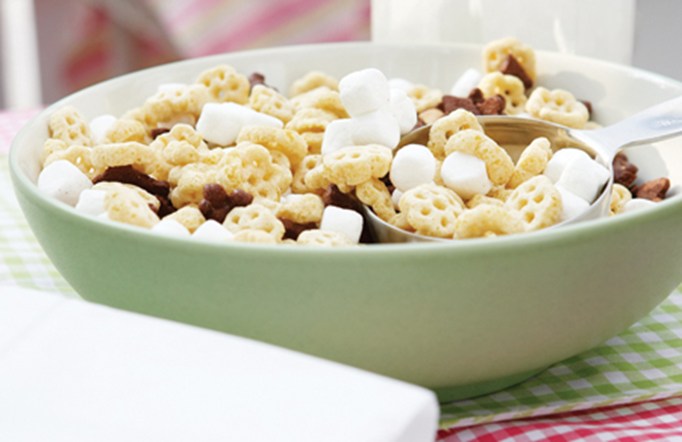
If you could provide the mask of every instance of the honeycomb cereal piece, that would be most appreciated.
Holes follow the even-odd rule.
[[[525,225],[521,220],[518,213],[506,207],[494,204],[480,204],[475,207],[462,213],[457,219],[457,224],[454,238],[461,239],[469,238],[490,237],[519,233],[525,231]]]
[[[329,123],[337,118],[335,114],[320,109],[312,108],[306,108],[298,110],[293,118],[284,128],[292,130],[300,134],[307,144],[309,153],[320,153],[325,130]]]
[[[299,245],[312,246],[335,247],[352,246],[355,245],[344,234],[333,231],[324,231],[316,229],[303,231],[298,237],[297,242]]]
[[[258,204],[262,206],[267,208],[274,215],[276,216],[282,205],[281,202],[270,199],[257,196],[253,199],[253,203]]]
[[[158,212],[160,205],[158,198],[141,188],[131,184],[109,181],[103,181],[96,184],[91,188],[94,190],[100,190],[106,192],[109,197],[116,197],[120,194],[126,195],[124,194],[131,192],[135,193],[138,197],[143,199],[146,203],[154,212]]]
[[[444,149],[450,137],[460,131],[470,129],[482,132],[483,130],[475,115],[463,109],[457,109],[448,115],[441,118],[434,122],[429,131],[429,140],[427,146],[438,160],[443,160],[447,154]]]
[[[87,122],[73,106],[65,106],[54,112],[50,117],[48,123],[48,129],[50,137],[54,139],[62,140],[68,145],[91,146],[93,143],[91,138],[91,134],[89,126]]]
[[[203,85],[207,88],[212,101],[223,102],[233,102],[244,105],[249,101],[250,84],[247,77],[236,72],[234,68],[228,65],[220,65],[204,71],[198,77],[197,82]]]
[[[256,111],[272,116],[280,120],[285,124],[289,122],[293,118],[295,111],[294,106],[285,97],[269,87],[262,85],[257,85],[252,88],[249,98],[249,106]]]
[[[324,166],[324,175],[330,182],[337,185],[354,186],[370,180],[372,178],[380,178],[386,175],[389,171],[392,159],[392,152],[389,148],[378,145],[366,145],[364,146],[354,146],[341,149],[324,156],[322,162]]]
[[[483,53],[484,72],[490,73],[501,70],[509,55],[513,55],[522,67],[526,74],[535,82],[537,74],[536,69],[535,54],[532,48],[513,37],[508,37],[488,43],[484,48]]]
[[[437,108],[430,108],[423,111],[418,114],[418,118],[426,125],[435,123],[439,119],[445,115],[443,111]]]
[[[270,151],[270,154],[272,158],[273,163],[283,168],[290,170],[292,169],[291,163],[286,155],[279,151]]]
[[[237,143],[248,142],[260,145],[266,148],[270,151],[277,151],[282,153],[287,156],[291,165],[297,166],[307,153],[307,145],[304,139],[296,132],[292,130],[261,126],[247,125],[242,128],[237,139]]]
[[[505,207],[519,212],[521,219],[524,223],[527,231],[532,231],[548,227],[557,223],[561,218],[563,209],[561,196],[558,190],[555,188],[550,179],[543,175],[538,175],[519,185],[510,195],[505,203]]]
[[[322,155],[318,154],[312,154],[304,157],[300,163],[295,167],[291,187],[292,192],[300,194],[307,193],[326,188],[326,185],[319,187],[314,186],[310,187],[306,184],[305,180],[306,174],[319,166],[319,176],[322,177],[324,170],[322,164]],[[317,180],[313,180],[311,176],[310,184],[320,184]]]
[[[146,144],[149,142],[150,138],[144,125],[140,122],[136,120],[123,118],[117,120],[108,131],[105,138],[106,143],[112,143],[135,142]]]
[[[157,127],[166,125],[170,122],[174,122],[187,118],[191,121],[196,121],[200,114],[203,106],[210,98],[209,93],[206,87],[202,85],[195,84],[167,91],[159,91],[158,93],[146,100],[142,107],[127,112],[122,118],[127,119],[133,119],[138,121],[145,125],[146,130],[149,132]]]
[[[273,214],[271,210],[264,206],[256,203],[253,203],[247,206],[237,207],[231,210],[226,217],[223,225],[234,234],[242,230],[249,229],[262,231],[272,236],[276,241],[280,241],[283,237],[285,232],[284,224]]]
[[[610,215],[615,215],[621,213],[626,203],[632,199],[632,194],[628,188],[620,184],[616,183],[613,184],[611,197],[610,204]]]
[[[107,215],[110,220],[146,228],[150,228],[159,222],[159,218],[155,212],[158,208],[158,201],[154,196],[135,186],[112,182],[103,182],[93,186],[93,189],[106,191],[105,202],[105,207]],[[156,202],[156,209],[151,205]]]
[[[240,187],[243,183],[242,160],[236,152],[227,152],[218,164],[209,164],[201,162],[175,167],[169,172],[168,179],[172,189],[170,197],[174,207],[179,208],[189,204],[199,205],[203,198],[203,187],[208,184],[220,184],[228,193]]]
[[[543,87],[539,87],[534,90],[529,98],[525,108],[530,115],[537,118],[575,128],[583,128],[589,119],[589,113],[587,107],[576,99],[570,92],[560,89],[549,90]]]
[[[201,212],[196,205],[187,205],[172,213],[163,218],[166,219],[171,219],[178,222],[186,228],[191,234],[202,225],[206,220]]]
[[[511,177],[514,171],[514,165],[512,160],[508,153],[494,141],[482,132],[470,129],[466,129],[458,132],[449,138],[444,149],[446,156],[455,151],[475,156],[485,162],[487,174],[493,185],[503,185],[507,183]]]
[[[53,162],[60,160],[67,160],[76,166],[87,176],[91,179],[102,172],[93,166],[91,158],[92,148],[78,145],[73,145],[69,146],[65,149],[62,148],[67,145],[63,141],[59,140],[48,139],[45,144],[44,151],[45,158],[43,162],[43,168]]]
[[[400,211],[405,213],[408,222],[418,234],[443,238],[452,238],[456,228],[456,219],[464,210],[464,204],[459,196],[450,189],[433,184],[423,184],[405,192],[400,199],[399,204]]]
[[[532,177],[542,173],[552,156],[552,150],[548,138],[540,137],[533,140],[522,152],[515,166],[514,171],[506,187],[514,189],[519,185]]]
[[[245,229],[241,230],[234,234],[233,240],[237,242],[253,243],[262,244],[277,244],[278,242],[276,238],[272,235],[262,230],[252,229]]]
[[[155,166],[158,162],[158,152],[150,146],[135,142],[127,142],[125,143],[102,144],[91,148],[90,159],[93,166],[100,173],[109,167],[131,165],[146,174],[151,174]]]
[[[240,188],[257,198],[258,196],[278,201],[283,193],[287,191],[292,182],[292,175],[291,170],[274,163],[273,164],[272,157],[267,149],[261,145],[245,142],[237,145],[234,150],[239,156],[241,160],[241,167],[242,183]]]
[[[396,216],[396,214],[389,190],[383,182],[377,178],[373,178],[356,186],[355,193],[358,199],[363,203],[372,208],[376,215],[388,222]]]
[[[417,112],[420,113],[428,109],[433,108],[438,106],[442,100],[443,95],[441,91],[437,89],[432,89],[427,86],[419,84],[410,89],[407,93],[408,96],[412,101],[415,106]]]
[[[509,75],[505,75],[500,72],[492,72],[484,76],[479,83],[478,87],[482,92],[485,98],[490,98],[500,94],[505,100],[505,113],[511,115],[517,114],[523,112],[527,99],[525,95],[525,89],[521,80],[515,76]]]
[[[338,118],[348,118],[348,114],[345,109],[342,103],[338,92],[325,86],[321,86],[299,95],[290,100],[296,112],[306,108],[313,108],[323,110],[333,114]]]
[[[206,151],[208,148],[202,137],[191,125],[185,124],[175,124],[170,130],[170,131],[158,136],[151,144],[152,147],[162,149],[173,141],[185,141],[193,147],[198,150]]]
[[[487,205],[500,206],[500,207],[504,205],[504,201],[499,199],[484,195],[477,194],[466,202],[467,208],[472,209],[478,206],[483,204]]]
[[[414,232],[414,228],[408,222],[406,213],[402,212],[398,213],[392,218],[388,221],[390,224],[400,229],[411,232]]]
[[[280,206],[277,212],[277,217],[287,219],[299,224],[316,223],[320,223],[324,208],[324,204],[322,200],[317,194],[307,193],[302,195],[293,195],[285,200]]]
[[[513,191],[512,189],[508,189],[505,185],[501,185],[497,186],[493,186],[486,196],[499,201],[504,202],[507,200]]]
[[[319,71],[310,71],[302,77],[294,81],[291,86],[289,96],[292,97],[303,94],[309,91],[322,87],[326,87],[331,90],[338,91],[338,80],[335,78],[329,75]]]

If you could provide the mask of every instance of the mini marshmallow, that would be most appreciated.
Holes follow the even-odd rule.
[[[177,221],[173,219],[163,219],[160,221],[151,228],[151,232],[152,231],[158,234],[170,236],[185,237],[191,236],[186,227],[181,224]]]
[[[320,230],[325,231],[331,231],[343,234],[354,243],[358,243],[362,232],[363,224],[363,218],[359,213],[355,211],[334,206],[327,206],[324,210],[320,226]]]
[[[46,166],[39,174],[37,184],[40,191],[69,205],[75,206],[78,201],[81,192],[92,187],[92,183],[88,177],[77,167],[68,161],[64,160],[58,160]]]
[[[436,172],[436,160],[433,154],[429,149],[422,145],[416,144],[409,144],[397,151],[391,165],[390,174],[391,183],[400,191],[405,192],[420,185],[432,182]]]
[[[567,190],[580,197],[589,203],[593,202],[609,178],[609,171],[591,158],[587,157],[578,156],[567,164],[556,184],[563,187]]]
[[[102,214],[106,214],[106,209],[105,205],[107,193],[103,190],[91,189],[85,189],[80,194],[75,209],[83,213],[93,216],[98,216]]]
[[[350,119],[353,124],[352,129],[352,139],[354,145],[378,144],[393,149],[399,144],[401,132],[399,122],[391,112],[381,109]]]
[[[549,178],[555,184],[560,178],[564,170],[570,162],[577,158],[591,159],[587,153],[579,149],[573,148],[564,148],[555,152],[550,160],[547,164],[543,174]]]
[[[417,122],[417,115],[415,106],[413,102],[403,90],[397,89],[390,89],[389,110],[397,120],[400,128],[400,134],[402,135],[412,130]]]
[[[118,119],[114,116],[109,114],[105,114],[99,116],[92,119],[89,125],[90,126],[92,142],[96,145],[105,143],[106,136],[109,131]]]
[[[399,210],[399,203],[401,196],[402,198],[403,193],[400,189],[396,188],[395,188],[391,194],[391,198],[393,205],[396,210]]]
[[[398,89],[403,91],[408,94],[414,87],[414,83],[410,81],[403,78],[392,78],[388,80],[388,84],[390,89]]]
[[[625,203],[621,212],[622,213],[633,212],[642,210],[653,207],[658,203],[647,199],[641,198],[634,198]]]
[[[187,87],[187,85],[183,83],[164,83],[159,85],[157,89],[157,93],[172,93],[176,91],[179,91]]]
[[[471,198],[475,195],[480,194],[484,195],[488,193],[493,186],[487,174],[486,167],[486,163],[482,160],[475,156],[459,152],[454,152],[446,157],[441,167],[441,177],[445,185],[456,192],[459,196],[466,200]]]
[[[199,239],[208,240],[212,242],[221,242],[233,240],[233,234],[220,223],[214,220],[210,219],[199,226],[195,231],[192,236]]]
[[[350,73],[341,79],[339,83],[339,92],[341,101],[349,115],[352,117],[360,116],[380,109],[386,106],[389,101],[389,88],[388,81],[384,74],[379,70],[374,68],[369,68]]]
[[[450,90],[450,94],[457,97],[467,97],[471,91],[473,89],[477,87],[482,77],[481,72],[474,68],[470,68],[463,72],[454,84]]]
[[[588,210],[590,204],[580,197],[574,194],[560,185],[557,185],[556,188],[559,192],[562,200],[562,212],[561,221],[563,221],[574,218]]]
[[[346,147],[353,146],[353,123],[351,119],[340,119],[332,121],[328,124],[324,132],[321,150],[322,155],[326,155]]]
[[[247,107],[235,103],[229,102],[227,103],[208,103],[203,106],[201,114],[196,125],[196,129],[202,136],[205,140],[222,146],[226,146],[234,143],[242,127],[248,125],[256,125],[283,128],[283,123],[279,119],[255,111]]]

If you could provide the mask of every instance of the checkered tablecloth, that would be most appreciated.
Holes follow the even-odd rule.
[[[678,290],[649,315],[626,331],[597,348],[557,364],[535,377],[517,386],[479,398],[455,402],[442,407],[440,439],[448,442],[475,440],[487,441],[514,440],[527,441],[546,440],[557,441],[581,439],[599,441],[616,440],[637,441],[660,440],[682,440],[682,293]],[[6,154],[9,139],[33,112],[0,113],[0,284],[10,284],[74,296],[74,292],[53,267],[32,235],[12,193]]]

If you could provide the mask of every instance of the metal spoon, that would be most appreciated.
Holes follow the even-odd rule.
[[[608,213],[613,183],[613,159],[619,150],[635,145],[667,139],[682,133],[682,97],[678,97],[647,109],[615,124],[594,130],[579,130],[540,120],[522,117],[502,116],[479,116],[478,119],[486,134],[509,152],[512,157],[516,158],[522,149],[537,137],[546,137],[551,143],[553,151],[569,146],[582,149],[610,171],[610,178],[597,198],[586,211],[579,215],[550,227],[555,228],[561,226],[604,216]],[[379,242],[426,242],[451,241],[446,239],[425,236],[405,231],[387,223],[374,214],[371,209],[365,208],[366,215]],[[397,149],[408,144],[427,144],[431,125],[426,125],[407,134],[401,140]]]

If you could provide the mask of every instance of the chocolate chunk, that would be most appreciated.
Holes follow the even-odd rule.
[[[380,182],[381,180],[386,186],[389,192],[391,193],[395,190],[395,186],[392,183],[390,179],[390,175],[388,174],[387,173],[384,177],[380,178]]]
[[[265,76],[262,74],[258,72],[253,72],[248,78],[248,79],[250,83],[250,87],[252,88],[257,85],[262,85],[269,88],[274,90],[276,91],[278,90],[274,87],[269,85],[265,82]]]
[[[480,102],[484,101],[484,96],[482,92],[479,88],[475,88],[470,91],[468,98],[470,99],[476,104]]]
[[[650,180],[635,188],[633,193],[638,198],[642,198],[657,202],[665,199],[667,192],[670,187],[670,180],[667,178],[657,178],[659,179]]]
[[[591,102],[587,100],[580,100],[580,102],[584,104],[588,111],[588,119],[592,119],[593,112],[593,108]]]
[[[322,197],[325,207],[331,205],[347,209],[354,210],[362,214],[362,204],[352,195],[341,192],[337,186],[332,184],[325,191]]]
[[[414,130],[415,130],[426,125],[426,123],[422,120],[418,118],[417,122],[413,128],[411,129]]]
[[[503,96],[499,95],[495,95],[495,96],[488,98],[477,104],[478,109],[482,115],[499,115],[503,114],[505,107],[506,100]]]
[[[479,109],[471,98],[464,98],[448,95],[444,95],[440,106],[441,110],[447,115],[457,109],[464,109],[476,115],[480,114]]]
[[[638,168],[634,164],[630,163],[626,155],[622,153],[618,153],[613,160],[614,181],[630,189],[637,177]]]
[[[318,228],[316,223],[305,223],[303,224],[294,222],[290,220],[283,218],[279,218],[285,228],[284,238],[289,239],[297,240],[298,236],[304,231]]]
[[[168,128],[159,127],[151,130],[151,135],[152,139],[156,139],[159,135],[170,132],[170,129]]]
[[[533,81],[516,58],[510,54],[502,65],[500,70],[503,74],[508,75],[512,75],[520,79],[524,85],[525,89],[531,88],[533,84]]]
[[[159,201],[160,205],[157,214],[162,217],[174,212],[176,210],[168,198],[170,190],[170,186],[168,182],[155,179],[141,172],[134,169],[132,165],[108,167],[104,172],[93,179],[94,184],[105,181],[112,182],[117,182],[134,185],[141,188],[156,197]]]
[[[199,209],[206,219],[212,219],[218,222],[222,223],[227,215],[233,208],[248,205],[254,200],[251,194],[239,189],[235,190],[228,195],[222,186],[216,183],[212,183],[204,186],[203,191],[203,199],[199,205]]]
[[[159,200],[160,204],[157,214],[161,218],[162,218],[176,211],[177,210],[172,204],[169,198],[165,196],[155,195],[158,200]]]
[[[248,206],[253,200],[253,196],[247,192],[240,189],[236,189],[229,196],[230,204],[234,207]]]

